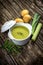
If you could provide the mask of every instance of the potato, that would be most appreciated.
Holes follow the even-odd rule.
[[[29,11],[26,9],[25,9],[21,11],[21,16],[23,16],[29,14]]]
[[[23,22],[23,19],[19,18],[16,18],[15,21],[18,22]]]
[[[31,20],[31,16],[29,15],[25,15],[23,18],[24,22],[26,22],[26,23],[30,21]]]

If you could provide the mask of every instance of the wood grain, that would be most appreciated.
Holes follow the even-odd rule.
[[[20,12],[22,9],[28,9],[30,11],[30,14],[33,17],[34,14],[35,14],[35,12],[39,13],[41,15],[41,18],[40,21],[43,24],[43,12],[42,9],[39,8],[37,5],[36,6],[33,0],[23,0],[23,1],[22,0],[0,0],[0,30],[1,30],[1,27],[3,25],[3,23],[5,23],[7,21],[12,19],[15,19],[16,17],[21,17]],[[5,49],[5,52],[7,52],[7,54],[5,56],[7,61],[8,61],[8,63],[10,63],[10,61],[12,62],[12,65],[14,65],[14,63],[17,65],[18,63],[19,65],[27,65],[28,64],[28,65],[31,65],[33,61],[33,62],[38,59],[37,59],[39,56],[42,56],[43,57],[43,26],[40,32],[40,33],[36,41],[36,42],[33,43],[31,40],[28,43],[27,45],[23,46],[23,50],[22,50],[22,53],[21,53],[15,56],[15,54],[12,53],[12,54],[8,53],[8,51],[6,51],[6,49]],[[6,38],[7,40],[8,36],[7,36],[7,32],[9,32],[7,31],[7,32],[3,33],[0,32],[0,44],[2,44],[2,46]],[[5,54],[3,49],[3,53]],[[10,61],[8,59],[11,59]],[[17,62],[15,63],[15,62]],[[17,63],[17,64],[16,64]]]

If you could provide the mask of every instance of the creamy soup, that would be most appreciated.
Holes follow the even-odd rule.
[[[17,26],[13,27],[13,29],[11,31],[11,33],[15,39],[24,39],[29,35],[29,31],[26,27],[22,26]]]

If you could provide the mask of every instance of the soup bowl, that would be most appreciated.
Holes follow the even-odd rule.
[[[27,23],[16,23],[12,28],[9,29],[8,36],[11,41],[14,42],[14,44],[16,44],[16,45],[23,45],[26,44],[30,40],[30,37],[32,33],[32,26],[30,24]],[[21,32],[21,33],[18,33],[18,34],[16,32]],[[23,29],[22,32],[21,29]],[[22,35],[22,33],[24,34]],[[23,32],[23,31],[25,31]],[[27,33],[29,33],[27,34]],[[21,27],[21,28],[20,28]],[[17,29],[16,28],[17,28]],[[24,29],[23,29],[24,28]],[[14,29],[14,30],[13,29]],[[14,32],[13,32],[14,31]],[[16,35],[17,34],[17,35]],[[20,35],[21,35],[21,36]],[[26,36],[27,35],[27,36]]]

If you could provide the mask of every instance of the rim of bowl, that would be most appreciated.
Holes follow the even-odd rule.
[[[31,33],[32,33],[32,26],[29,24],[28,23],[17,23],[9,30],[8,37],[10,33],[10,36],[11,36],[10,39],[14,39],[18,41],[22,41],[28,39],[31,36]],[[16,26],[23,26],[26,27],[29,30],[29,35],[25,38],[24,39],[17,39],[13,37],[13,35],[11,33],[12,28]],[[31,27],[31,31],[30,30],[29,27],[27,27],[27,25]],[[12,37],[12,38],[11,37]]]

